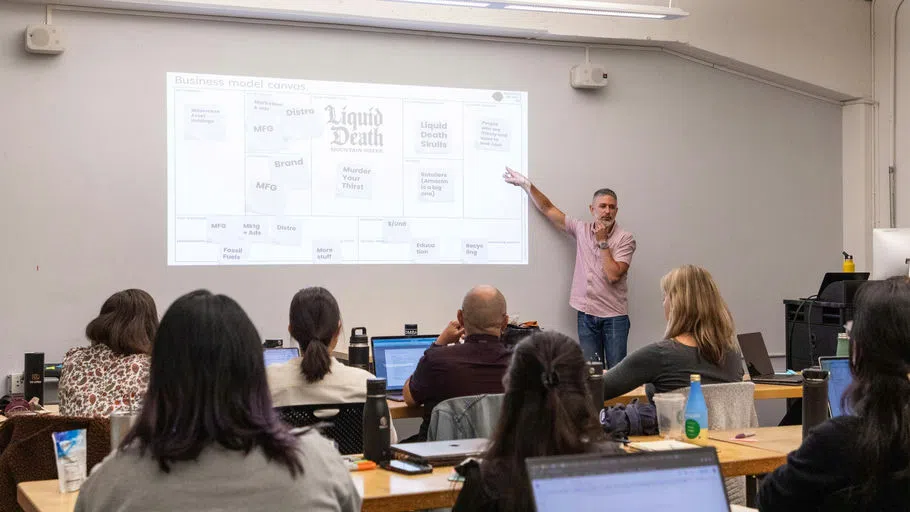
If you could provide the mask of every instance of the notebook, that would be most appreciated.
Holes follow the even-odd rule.
[[[387,398],[391,400],[403,401],[402,392],[405,382],[412,374],[424,352],[438,337],[438,335],[420,335],[416,336],[377,336],[371,338],[371,342],[375,372],[376,377],[386,379]]]
[[[404,460],[409,460],[425,464],[429,464],[442,466],[455,465],[467,458],[480,456],[486,448],[488,441],[485,437],[470,439],[396,444],[391,446],[393,457]]]
[[[299,349],[296,347],[283,347],[281,348],[270,348],[264,349],[264,359],[266,367],[276,364],[280,364],[286,362],[299,356]]]
[[[828,392],[829,412],[831,417],[837,417],[850,414],[841,406],[841,400],[847,388],[852,382],[849,357],[845,356],[839,357],[829,356],[819,357],[819,364],[822,369],[828,371]]]
[[[801,385],[803,380],[801,375],[791,374],[776,374],[774,370],[761,333],[756,332],[736,335],[752,382],[757,383],[792,385]]]
[[[640,452],[623,455],[605,454],[528,458],[526,464],[537,512],[553,512],[595,510],[604,510],[607,503],[610,510],[627,511],[718,512],[730,512],[724,483],[714,447],[705,447],[674,451]]]

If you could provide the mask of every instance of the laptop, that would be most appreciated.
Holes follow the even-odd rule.
[[[817,297],[821,297],[826,288],[833,283],[841,281],[864,281],[868,280],[870,274],[867,272],[827,272],[823,277],[823,279],[820,285]]]
[[[276,364],[280,364],[286,362],[299,356],[299,349],[296,347],[283,347],[279,348],[268,348],[264,349],[264,357],[266,367]]]
[[[442,466],[454,465],[458,464],[468,457],[477,457],[483,454],[488,443],[487,438],[475,438],[469,439],[395,444],[391,446],[393,458],[411,461],[423,464],[428,464]]]
[[[801,375],[789,374],[775,374],[771,361],[761,333],[756,332],[736,335],[752,382],[757,383],[788,385],[802,385],[803,380]]]
[[[376,377],[386,379],[387,399],[395,401],[403,401],[403,388],[406,381],[413,373],[424,352],[437,339],[439,335],[418,335],[416,336],[376,336],[371,338],[372,354]]]
[[[731,512],[715,448],[707,447],[673,451],[639,452],[624,454],[592,454],[528,458],[526,464],[537,512],[551,512],[603,510],[606,503],[612,511]]]
[[[819,366],[824,370],[828,370],[828,392],[829,412],[831,417],[837,417],[850,414],[850,412],[845,410],[842,406],[842,398],[846,390],[851,383],[853,378],[850,368],[850,361],[848,356],[824,356],[819,358]]]

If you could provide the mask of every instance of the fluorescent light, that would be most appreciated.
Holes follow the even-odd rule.
[[[516,5],[510,4],[504,6],[503,9],[526,11],[589,15],[627,17],[653,19],[662,19],[667,18],[667,15],[661,14],[637,13],[616,11],[607,11],[559,7]]]
[[[674,19],[686,17],[689,13],[679,8],[667,6],[616,3],[597,0],[493,0],[486,2],[470,0],[386,0],[400,2],[430,4],[510,10],[596,16],[609,16],[651,19]]]
[[[451,6],[468,7],[478,7],[485,8],[490,7],[490,3],[467,0],[397,0],[406,3],[414,3],[427,4]]]

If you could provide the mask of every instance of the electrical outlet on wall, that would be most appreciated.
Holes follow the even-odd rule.
[[[8,386],[10,394],[20,394],[24,393],[24,376],[21,372],[16,374],[9,374],[8,379]]]

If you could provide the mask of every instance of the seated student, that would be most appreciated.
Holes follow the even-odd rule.
[[[437,404],[450,398],[503,392],[502,378],[507,368],[511,355],[510,350],[501,342],[500,337],[508,322],[505,299],[499,290],[491,286],[481,285],[470,290],[464,298],[462,307],[457,313],[457,320],[450,322],[444,331],[423,355],[413,373],[404,384],[403,393],[405,402],[410,406],[424,405],[424,418],[418,434],[407,440],[411,441],[425,441],[432,411]],[[464,334],[464,343],[458,342]]]
[[[331,354],[338,342],[342,327],[340,311],[337,301],[327,289],[320,287],[308,287],[297,292],[291,302],[289,314],[289,333],[299,343],[303,353],[301,357],[268,367],[266,372],[274,406],[347,403],[366,402],[366,381],[374,376],[365,370],[341,364]],[[391,430],[392,442],[397,442],[397,436],[393,426]]]
[[[648,396],[689,386],[691,374],[700,374],[703,384],[734,382],[741,381],[743,377],[741,358],[734,336],[734,325],[732,317],[710,273],[704,269],[690,264],[673,270],[662,278],[663,306],[667,322],[665,339],[637,350],[604,375],[604,398],[614,398],[647,383]]]
[[[97,416],[106,417],[116,410],[138,408],[148,385],[150,360],[149,356],[159,323],[155,302],[149,294],[140,289],[127,289],[114,294],[104,302],[98,316],[87,325],[85,335],[91,341],[91,346],[71,348],[64,356],[58,390],[61,415],[90,417]]]
[[[812,430],[798,449],[788,455],[787,463],[763,479],[758,498],[759,509],[763,511],[797,510],[802,511],[826,511],[855,510],[883,512],[908,510],[910,504],[910,375],[910,279],[903,276],[881,281],[870,281],[862,286],[855,297],[855,310],[851,336],[851,370],[853,380],[842,401],[851,414],[830,419]]]
[[[585,360],[579,344],[565,335],[554,332],[541,332],[524,339],[517,345],[505,379],[505,395],[498,423],[481,463],[469,462],[458,468],[467,477],[452,512],[469,511],[503,512],[533,510],[532,493],[523,461],[529,457],[578,454],[594,451],[621,452],[616,444],[606,441],[587,389]]]
[[[312,429],[298,436],[292,435],[276,416],[268,392],[260,335],[240,306],[231,298],[199,289],[177,299],[163,316],[152,354],[151,379],[141,413],[119,448],[95,467],[80,491],[75,511],[116,510],[289,510],[360,511],[361,499],[338,452],[331,443]]]

